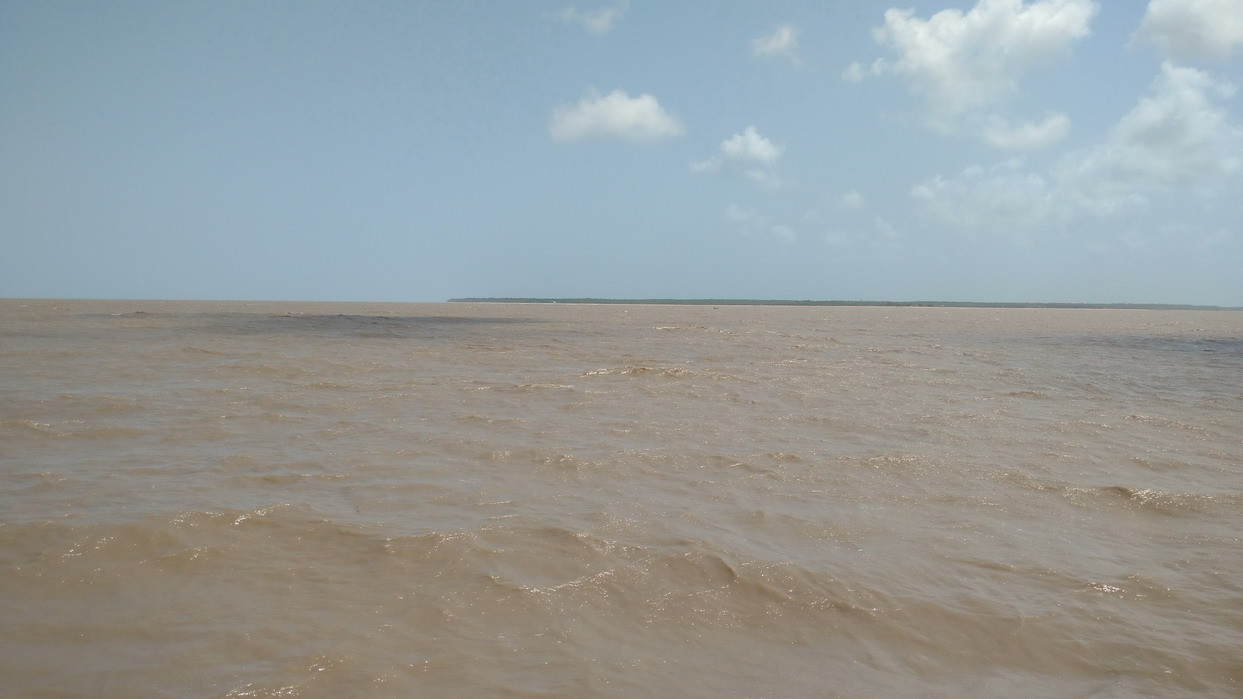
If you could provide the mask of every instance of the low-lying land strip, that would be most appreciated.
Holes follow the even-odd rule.
[[[790,306],[875,306],[900,307],[1018,308],[1097,309],[1186,310],[1243,310],[1243,307],[1231,307],[1177,304],[1097,303],[982,302],[930,301],[874,301],[820,300],[744,299],[620,299],[598,298],[545,298],[469,297],[448,299],[449,302],[494,303],[557,303],[590,304],[723,305]]]

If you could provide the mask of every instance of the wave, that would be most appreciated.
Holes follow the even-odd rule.
[[[629,527],[602,532],[556,523],[556,514],[433,528],[400,522],[348,521],[304,505],[274,503],[260,507],[151,514],[127,522],[75,523],[69,521],[0,526],[1,578],[15,609],[5,639],[25,643],[50,634],[149,649],[148,660],[127,659],[131,673],[148,677],[152,667],[184,661],[194,684],[214,676],[211,659],[247,658],[231,664],[226,684],[201,688],[198,694],[243,696],[297,686],[313,693],[365,694],[386,672],[403,695],[429,681],[442,688],[472,681],[462,671],[481,657],[501,665],[510,683],[532,682],[563,661],[580,668],[585,656],[605,644],[616,655],[658,664],[660,657],[701,660],[744,647],[766,656],[764,673],[751,666],[742,676],[772,678],[774,671],[812,673],[810,683],[829,681],[828,669],[848,662],[872,682],[894,681],[914,671],[926,681],[952,681],[957,662],[974,674],[987,667],[1044,679],[1050,661],[1079,678],[1109,677],[1119,659],[1137,653],[1145,663],[1167,664],[1186,650],[1149,646],[1140,630],[1148,617],[1099,619],[1099,607],[1169,599],[1160,581],[1136,576],[1089,578],[980,557],[958,562],[907,561],[900,577],[861,549],[835,558],[818,556],[796,561],[760,546],[727,546],[728,537],[703,538]],[[1116,644],[1090,653],[1063,640],[1068,632]],[[1022,598],[1009,594],[1013,585],[1040,583]]]
[[[1201,433],[1209,433],[1208,429],[1201,425],[1192,424],[1178,420],[1159,416],[1154,416],[1142,414],[1128,414],[1125,419],[1129,421],[1164,427],[1170,427],[1178,429]]]
[[[85,585],[125,585],[133,581],[193,575],[217,576],[242,569],[252,581],[283,580],[295,569],[329,586],[344,585],[361,589],[407,585],[431,574],[445,590],[470,591],[471,604],[503,605],[515,593],[544,599],[553,596],[602,599],[654,617],[680,613],[733,625],[750,616],[757,622],[774,612],[859,611],[855,594],[841,589],[839,582],[787,561],[758,559],[718,548],[705,541],[685,538],[664,543],[603,536],[558,525],[485,521],[470,527],[402,533],[393,527],[351,523],[322,516],[310,508],[280,502],[249,510],[186,511],[172,515],[152,515],[126,522],[75,524],[63,521],[0,526],[0,551],[6,552],[6,566],[19,570],[29,588],[14,591],[34,595],[34,587],[73,590]],[[705,604],[717,611],[702,614]]]
[[[546,391],[563,391],[574,390],[575,386],[571,384],[551,383],[522,383],[519,384],[485,385],[474,388],[473,390],[486,391],[505,393],[522,393]]]
[[[1237,497],[1181,492],[1171,492],[1150,488],[1133,488],[1119,485],[1099,487],[1090,492],[1108,499],[1116,499],[1130,506],[1141,510],[1173,515],[1205,512],[1212,509],[1233,504],[1243,504],[1243,499]]]
[[[681,379],[704,379],[716,381],[733,381],[745,383],[755,383],[750,380],[730,373],[696,370],[675,366],[670,367],[626,365],[622,366],[590,370],[581,375],[585,378],[608,376],[628,376],[641,377],[650,376]]]
[[[662,375],[667,377],[678,378],[689,376],[691,372],[679,367],[651,367],[626,365],[626,366],[592,370],[584,373],[583,377],[604,376],[627,376]]]
[[[1028,488],[1058,495],[1074,505],[1090,509],[1122,507],[1127,510],[1172,515],[1188,515],[1230,511],[1243,506],[1243,495],[1231,492],[1211,493],[1181,492],[1148,487],[1144,488],[1121,485],[1107,485],[1092,487],[1073,486],[1029,477],[1010,474]]]
[[[131,440],[152,435],[154,431],[141,428],[117,425],[87,424],[81,421],[54,424],[41,422],[34,420],[16,420],[0,422],[0,434],[12,440],[49,439],[66,439],[100,441]]]

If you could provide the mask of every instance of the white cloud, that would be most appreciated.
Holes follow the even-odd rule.
[[[763,136],[752,126],[748,126],[743,132],[735,134],[721,143],[720,150],[725,157],[738,160],[750,160],[766,165],[774,165],[784,150],[784,146],[777,145]]]
[[[852,189],[842,194],[839,200],[839,204],[840,208],[850,211],[857,210],[863,207],[865,202],[864,197],[857,191]]]
[[[1015,228],[1033,226],[1047,221],[1056,209],[1056,200],[1045,177],[1021,170],[1022,160],[1011,159],[990,168],[974,166],[966,169],[950,180],[937,176],[912,188],[911,193],[923,215],[949,227],[962,230],[985,229],[1005,233]]]
[[[721,169],[722,159],[718,156],[714,156],[704,160],[690,163],[689,167],[692,172],[697,173],[713,173],[717,172]]]
[[[1070,123],[1068,116],[1061,113],[1050,113],[1040,123],[1024,122],[1015,124],[998,115],[991,115],[986,121],[983,133],[985,141],[997,148],[1008,149],[1023,149],[1044,148],[1063,139],[1069,131]]]
[[[559,107],[553,113],[549,128],[550,136],[556,141],[571,142],[591,137],[618,138],[638,143],[649,143],[683,134],[685,130],[681,122],[661,106],[654,97],[648,94],[632,97],[622,90],[614,90],[605,96],[592,90],[575,105]]]
[[[934,119],[941,120],[963,113],[990,107],[1015,90],[1018,77],[1025,71],[1065,55],[1073,42],[1089,35],[1089,22],[1098,8],[1089,0],[1040,0],[1031,4],[1016,0],[979,0],[976,6],[965,13],[955,9],[944,10],[925,20],[915,17],[913,10],[888,9],[885,13],[885,25],[873,31],[875,40],[898,53],[897,61],[880,61],[872,67],[875,74],[894,73],[907,79],[911,91],[925,99]]]
[[[963,124],[979,130],[986,141],[1001,148],[1041,147],[1061,138],[1070,125],[1066,115],[1050,115],[1042,123],[1012,125],[996,112],[1017,89],[1021,75],[1067,55],[1073,43],[1087,36],[1098,5],[1091,0],[1039,0],[1029,3],[1018,0],[981,0],[968,12],[949,8],[922,20],[910,9],[890,9],[885,12],[884,25],[873,30],[874,41],[894,51],[896,58],[881,58],[866,68],[856,61],[843,70],[842,79],[856,83],[870,76],[896,75],[905,81],[910,92],[924,103],[926,122],[936,130],[951,131]]]
[[[1192,60],[1203,58],[1225,60],[1237,49],[1243,46],[1243,0],[1151,0],[1140,28],[1134,38],[1151,42],[1168,56],[1176,60]]]
[[[1198,70],[1165,64],[1145,96],[1111,128],[1103,141],[1095,146],[1066,154],[1046,175],[1025,170],[1021,160],[1011,159],[990,168],[971,167],[950,178],[937,176],[912,188],[911,193],[924,217],[957,229],[1012,231],[1050,223],[1065,224],[1088,217],[1108,217],[1144,211],[1154,196],[1164,194],[1214,196],[1222,191],[1225,183],[1243,171],[1243,128],[1230,121],[1227,111],[1217,102],[1231,95],[1233,87]]]
[[[778,27],[771,33],[752,40],[751,44],[753,55],[768,57],[784,57],[797,62],[798,35],[799,31],[792,23]]]
[[[752,126],[748,126],[744,131],[733,135],[725,140],[719,145],[718,152],[706,160],[692,163],[690,167],[693,172],[708,173],[719,172],[726,163],[737,163],[742,169],[743,175],[763,188],[775,188],[783,183],[775,171],[775,167],[784,150],[784,146],[776,144],[762,135]]]
[[[1111,130],[1104,143],[1094,148],[1067,156],[1056,170],[1059,181],[1082,204],[1104,214],[1145,200],[1152,193],[1184,186],[1207,193],[1224,179],[1243,168],[1243,128],[1229,121],[1228,112],[1216,102],[1233,94],[1234,87],[1196,69],[1174,66],[1166,62],[1146,95]]]
[[[563,22],[577,24],[590,33],[598,35],[605,34],[613,29],[629,7],[629,0],[623,0],[617,4],[586,11],[573,6],[566,7],[557,14],[557,18]]]

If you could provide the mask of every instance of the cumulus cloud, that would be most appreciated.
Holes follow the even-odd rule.
[[[1151,0],[1140,28],[1134,38],[1155,44],[1166,55],[1176,60],[1185,61],[1206,58],[1224,60],[1243,46],[1243,0]]]
[[[1083,203],[1103,212],[1109,212],[1130,203],[1143,202],[1148,194],[1178,187],[1191,187],[1204,193],[1243,167],[1243,128],[1230,121],[1228,113],[1219,101],[1232,95],[1235,87],[1194,68],[1178,67],[1166,62],[1146,94],[1131,111],[1113,126],[1104,143],[1094,148],[1069,155],[1057,168],[1058,179]]]
[[[741,170],[744,176],[764,188],[774,188],[783,183],[775,171],[775,167],[784,150],[784,146],[776,144],[762,135],[753,126],[749,126],[741,132],[733,135],[721,143],[716,154],[703,161],[692,163],[690,167],[693,172],[718,172],[728,164]]]
[[[1039,124],[1010,125],[996,112],[1017,89],[1019,79],[1027,72],[1065,57],[1075,42],[1089,35],[1089,24],[1098,9],[1093,0],[1039,0],[1029,3],[1018,0],[981,0],[967,12],[949,8],[922,20],[912,9],[890,9],[885,12],[883,25],[873,30],[873,40],[895,53],[893,58],[880,58],[867,68],[855,61],[841,73],[844,80],[857,82],[869,77],[893,75],[905,81],[909,91],[923,102],[928,125],[947,132],[965,124],[980,129],[987,142],[1005,148],[1045,146],[1065,134],[1070,122],[1065,115],[1051,115]]]
[[[553,113],[549,127],[549,135],[558,142],[572,142],[592,137],[616,138],[639,143],[649,143],[683,134],[685,130],[680,120],[663,108],[653,96],[646,93],[633,98],[621,90],[615,90],[606,95],[591,91],[575,105],[559,107]]]
[[[1221,191],[1225,183],[1243,171],[1243,128],[1232,122],[1220,101],[1232,95],[1234,87],[1198,70],[1166,64],[1138,104],[1118,121],[1099,144],[1066,154],[1045,174],[1025,170],[1022,160],[1012,158],[990,168],[971,167],[949,178],[938,176],[915,186],[910,192],[925,217],[958,229],[1021,229],[1049,223],[1067,223],[1085,217],[1108,217],[1143,211],[1156,195],[1174,193],[1213,196]]]
[[[981,0],[967,13],[954,9],[940,11],[927,20],[916,17],[913,10],[890,9],[885,12],[885,25],[874,30],[874,40],[898,54],[896,61],[882,60],[873,65],[873,74],[896,74],[907,80],[910,90],[925,100],[934,119],[942,119],[992,106],[1016,89],[1017,80],[1025,71],[1066,55],[1073,42],[1089,35],[1088,24],[1098,8],[1089,0],[1041,0],[1028,5],[1019,0]]]
[[[607,33],[613,29],[629,7],[629,0],[623,0],[615,5],[603,7],[592,10],[581,10],[573,6],[566,7],[556,15],[560,21],[578,25],[590,33],[600,35]]]
[[[911,192],[923,215],[951,228],[962,230],[990,229],[1000,232],[1043,223],[1058,209],[1049,185],[1044,176],[1022,171],[1022,160],[1010,159],[990,168],[975,166],[966,169],[953,178],[935,177],[914,187]]]
[[[751,43],[753,55],[764,57],[784,57],[797,62],[796,52],[798,47],[798,28],[790,23],[779,27],[769,34],[753,39]]]
[[[1044,148],[1063,139],[1069,131],[1070,121],[1064,113],[1049,113],[1044,120],[1038,123],[1027,122],[1013,123],[1007,119],[998,115],[992,115],[986,119],[983,135],[985,141],[997,148],[1012,149]]]
[[[766,165],[774,165],[784,150],[783,146],[777,145],[763,136],[752,126],[748,126],[744,131],[734,135],[722,142],[720,146],[721,153],[727,158],[738,160],[751,161]]]
[[[857,191],[852,189],[842,194],[839,200],[839,206],[844,210],[852,211],[857,210],[863,207],[865,202],[864,197]]]

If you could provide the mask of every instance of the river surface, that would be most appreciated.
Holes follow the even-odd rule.
[[[0,695],[20,697],[997,697],[1240,696],[1243,692],[1243,313],[1225,311],[483,304],[373,304],[4,300],[0,313]]]

